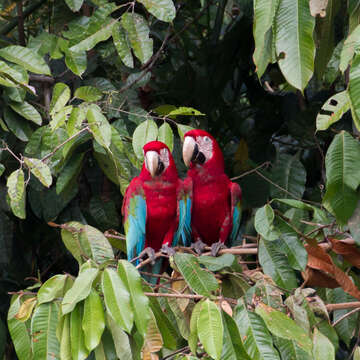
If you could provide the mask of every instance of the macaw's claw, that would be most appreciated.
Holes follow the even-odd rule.
[[[171,247],[168,246],[168,244],[163,244],[161,250],[161,252],[169,256],[171,256],[175,255],[175,250]]]
[[[150,247],[146,247],[138,256],[141,261],[144,261],[144,258],[147,256],[149,258],[151,265],[154,265],[156,260],[155,253],[154,249]]]
[[[215,257],[216,257],[220,249],[225,249],[226,247],[223,242],[218,241],[220,242],[213,243],[211,247],[211,255]]]
[[[197,254],[201,255],[204,251],[207,245],[199,239],[196,242],[191,244],[191,248],[194,249]]]

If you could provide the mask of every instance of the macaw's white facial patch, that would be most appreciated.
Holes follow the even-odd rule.
[[[196,142],[198,146],[198,150],[203,153],[206,159],[205,162],[206,162],[212,158],[213,152],[213,143],[211,139],[207,136],[200,136],[196,137]]]
[[[169,162],[169,153],[167,149],[165,148],[164,148],[160,150],[160,160],[164,165],[165,171],[168,168],[170,160]]]

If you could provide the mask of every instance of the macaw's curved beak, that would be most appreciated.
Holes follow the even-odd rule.
[[[183,148],[183,159],[186,166],[189,167],[191,162],[199,164],[204,164],[206,160],[206,158],[204,154],[200,151],[198,145],[195,140],[191,137],[187,136],[184,141]]]
[[[159,176],[163,171],[165,167],[164,166],[163,162],[160,161],[160,159],[159,154],[155,151],[147,151],[145,155],[145,165],[147,169],[150,173],[152,177]]]
[[[183,160],[186,166],[189,167],[191,162],[193,158],[195,153],[198,152],[198,147],[193,137],[189,136],[186,136],[184,140],[183,149]]]

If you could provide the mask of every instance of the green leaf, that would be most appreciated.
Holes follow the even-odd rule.
[[[146,120],[138,125],[135,130],[133,134],[132,144],[135,153],[139,159],[143,159],[143,146],[150,141],[156,140],[156,139],[158,135],[158,129],[156,124],[153,120],[149,119],[150,120]]]
[[[79,11],[84,1],[85,0],[65,0],[66,3],[70,9],[74,12],[75,12]]]
[[[71,343],[70,324],[70,320],[71,314],[66,314],[68,315],[63,316],[63,322],[61,332],[59,337],[58,335],[58,338],[60,342],[60,359],[63,360],[72,360],[71,347]]]
[[[274,225],[274,219],[275,217],[273,209],[270,205],[266,204],[266,205],[256,211],[255,218],[255,223],[254,223],[256,231],[264,238],[271,241],[279,238],[280,234],[277,230]]]
[[[206,115],[197,110],[191,107],[180,107],[170,111],[167,115],[168,117],[177,116],[204,116]]]
[[[311,354],[312,348],[312,344],[311,340],[308,335],[308,333],[293,320],[283,313],[265,304],[261,303],[257,305],[255,312],[261,316],[270,332],[274,335],[282,338],[295,341],[300,347],[308,353]]]
[[[346,132],[342,131],[341,133],[336,135],[333,140],[328,149],[325,160],[326,172],[326,185],[327,189],[323,201],[324,205],[328,211],[334,214],[340,223],[345,223],[351,216],[357,204],[357,199],[356,190],[360,183],[360,146],[359,142]]]
[[[296,276],[294,272],[290,267],[286,256],[280,253],[277,248],[277,245],[273,242],[261,239],[259,243],[259,261],[263,269],[264,273],[270,276],[279,287],[291,290],[297,287]]]
[[[218,290],[218,283],[215,277],[210,273],[202,269],[199,264],[196,257],[190,254],[180,253],[176,253],[174,256],[174,260],[176,265],[186,281],[193,291],[201,295],[210,296],[212,291]]]
[[[191,313],[190,324],[190,333],[188,337],[188,342],[190,349],[192,353],[196,354],[198,345],[198,338],[197,323],[201,309],[202,305],[202,302],[197,302],[199,303],[196,303]]]
[[[20,308],[21,304],[21,297],[18,295],[13,295],[9,309],[7,319],[9,332],[11,337],[12,343],[14,346],[17,356],[19,360],[27,360],[32,359],[32,353],[31,342],[29,333],[29,329],[27,328],[27,324],[15,318],[15,316],[18,312]]]
[[[20,201],[25,191],[24,174],[23,170],[22,169],[18,169],[10,174],[7,180],[8,194],[11,200],[16,201]]]
[[[207,353],[214,359],[220,359],[222,351],[223,343],[223,330],[224,332],[220,310],[216,304],[208,299],[202,303],[200,312],[198,317],[197,324],[197,331],[199,339]]]
[[[349,98],[346,90],[341,92],[334,95],[328,99],[322,107],[320,112],[318,114],[316,120],[316,127],[317,131],[322,130],[326,130],[333,124],[341,119],[342,117],[350,108]],[[321,113],[321,111],[326,112],[328,113]]]
[[[253,55],[253,59],[256,66],[256,71],[259,78],[262,76],[266,69],[268,64],[272,61],[272,46],[273,31],[272,27],[276,13],[277,8],[280,0],[273,0],[269,1],[265,0],[254,0],[254,20],[253,31],[255,43],[255,50]]]
[[[83,303],[78,303],[71,313],[70,316],[70,335],[71,349],[72,359],[84,360],[88,357],[89,353],[85,345],[84,333],[82,329],[83,313]]]
[[[153,15],[160,20],[166,22],[170,22],[174,19],[176,14],[176,10],[172,0],[138,0],[139,2],[143,4],[146,9]]]
[[[235,360],[239,359],[246,360],[251,360],[245,349],[239,330],[235,321],[231,316],[224,312],[221,314],[223,315],[224,333],[223,350],[221,356],[221,360]]]
[[[62,296],[63,290],[66,280],[68,276],[66,275],[55,275],[46,281],[40,288],[37,295],[38,303],[41,304],[47,302],[53,301],[54,299],[59,297]]]
[[[92,286],[92,284],[99,272],[99,270],[95,268],[88,268],[80,272],[73,285],[66,293],[63,299],[62,304],[62,314],[64,315],[72,311],[75,307],[77,303],[85,299],[90,293]],[[85,263],[83,266],[87,264]]]
[[[34,158],[30,158],[24,157],[24,161],[30,170],[43,185],[47,187],[50,187],[52,183],[52,178],[50,169],[45,163],[38,159]]]
[[[32,49],[16,45],[13,45],[0,49],[0,57],[1,57],[9,61],[17,64],[22,66],[26,69],[34,73],[41,74],[51,75],[50,69],[41,56],[37,52]]]
[[[110,147],[111,139],[111,127],[106,117],[102,113],[100,107],[94,104],[89,106],[87,113],[87,119],[89,123],[90,129],[96,141],[102,146],[106,148]]]
[[[70,99],[71,94],[70,89],[66,84],[62,83],[57,83],[54,87],[51,101],[49,109],[50,109],[50,115],[54,115],[62,109],[64,108],[64,107]]]
[[[308,0],[282,0],[279,4],[275,21],[275,37],[276,53],[279,58],[278,63],[283,74],[289,84],[302,91],[306,86],[313,74],[314,68],[315,47],[313,39],[313,34],[315,23],[315,19],[310,13]]]
[[[22,141],[28,141],[32,134],[32,130],[28,121],[20,117],[13,111],[8,107],[5,107],[4,112],[4,119],[8,127],[15,136]]]
[[[121,327],[108,315],[107,318],[107,328],[110,330],[114,343],[117,357],[122,360],[129,359],[133,359],[132,355],[129,338],[125,331],[123,331]]]
[[[230,254],[224,254],[216,257],[203,255],[198,258],[198,262],[206,267],[208,270],[213,271],[218,271],[223,269],[227,267],[231,267],[235,260],[236,260],[234,255]]]
[[[102,278],[102,290],[104,295],[104,299],[107,311],[112,318],[116,323],[122,329],[129,333],[130,333],[133,325],[134,318],[134,314],[131,308],[130,299],[130,295],[125,285],[116,271],[112,269],[106,268],[103,273]]]
[[[10,107],[16,112],[26,119],[31,121],[38,125],[42,125],[42,120],[41,116],[35,107],[25,101],[21,103],[13,102],[9,102]]]
[[[4,173],[5,169],[5,166],[4,165],[0,163],[0,176]]]
[[[26,71],[21,71],[16,67],[6,63],[7,62],[0,61],[0,84],[6,86],[13,87],[17,87],[16,81],[17,82],[23,84],[27,84],[29,79]]]
[[[313,357],[298,346],[296,342],[292,340],[289,340],[275,337],[275,343],[277,348],[280,353],[282,359],[303,360],[313,360]]]
[[[169,147],[171,153],[173,151],[174,141],[174,136],[172,130],[170,126],[167,122],[165,122],[160,126],[158,134],[158,141],[160,141],[164,143]]]
[[[354,353],[354,357],[353,360],[360,360],[360,346],[357,346]]]
[[[141,278],[139,273],[136,269],[132,264],[125,260],[120,260],[118,263],[118,267],[117,271],[122,281],[125,285],[127,289],[130,294],[130,301],[132,309],[134,313],[134,321],[138,331],[143,337],[145,337],[150,316],[149,300],[144,294],[142,287],[142,283]]]
[[[131,51],[131,47],[127,34],[120,24],[121,23],[117,23],[112,29],[112,35],[114,44],[117,51],[123,63],[127,66],[131,68],[135,67],[134,66],[134,62],[133,57]]]
[[[281,153],[278,158],[272,169],[271,173],[271,177],[273,182],[278,185],[287,191],[280,190],[279,188],[272,185],[270,188],[271,196],[275,198],[288,198],[291,194],[295,197],[301,198],[305,189],[306,177],[306,171],[299,159],[299,153],[293,156],[285,153]]]
[[[354,123],[358,131],[360,131],[360,98],[359,100],[360,92],[360,55],[357,54],[354,59],[352,65],[350,69],[349,81],[348,90],[348,94],[350,101],[351,110]]]
[[[110,38],[112,34],[112,30],[114,26],[117,22],[116,18],[115,20],[105,22],[104,26],[99,29],[83,40],[81,41],[77,44],[70,47],[69,50],[70,51],[74,53],[81,53],[85,51],[88,51],[95,47],[95,45]]]
[[[45,360],[52,358],[59,358],[59,343],[56,335],[56,331],[58,320],[58,305],[55,303],[45,303],[38,306],[35,310],[31,320],[32,349],[33,351],[34,359]]]
[[[185,133],[193,129],[192,127],[185,125],[177,124],[178,132],[181,139],[183,140],[184,136]]]
[[[90,102],[97,101],[101,99],[103,95],[102,91],[92,86],[82,86],[78,88],[77,88],[75,92],[74,97],[78,98],[82,100]]]
[[[358,50],[360,45],[360,25],[358,25],[351,33],[346,39],[343,46],[341,51],[339,68],[341,72],[345,72],[349,64]]]
[[[56,193],[59,194],[66,189],[66,187],[70,184],[76,179],[80,172],[83,164],[84,153],[75,153],[67,163],[61,172],[57,180],[56,185]]]
[[[241,299],[235,310],[233,317],[237,325],[247,353],[252,360],[280,360],[277,350],[274,348],[272,338],[264,322],[260,316],[253,312],[247,310],[247,306]]]
[[[102,303],[99,294],[93,289],[91,289],[89,296],[85,299],[84,304],[84,312],[82,322],[82,328],[84,333],[85,345],[90,352],[98,346],[100,342],[105,326],[105,317]]]
[[[121,23],[123,27],[127,32],[129,41],[134,52],[134,55],[139,59],[142,64],[146,63],[151,57],[153,53],[153,40],[149,36],[150,31],[148,25],[146,21],[141,15],[134,13],[124,13],[121,18]]]
[[[69,116],[66,129],[69,137],[73,136],[75,134],[81,130],[81,126],[83,122],[86,118],[86,111],[87,110],[82,107],[73,107],[70,116]]]
[[[314,360],[335,360],[335,350],[333,345],[329,339],[324,335],[316,328],[314,330],[314,335],[313,340],[314,346],[313,350]]]
[[[65,62],[67,67],[76,75],[81,76],[85,71],[87,67],[87,56],[86,51],[76,52],[68,50],[65,53]]]

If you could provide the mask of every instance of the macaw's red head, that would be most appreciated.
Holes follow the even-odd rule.
[[[183,158],[184,162],[188,167],[193,168],[197,166],[202,166],[210,171],[220,172],[224,172],[224,161],[222,152],[217,142],[214,137],[207,132],[203,130],[198,129],[194,129],[185,133],[184,137],[183,152]]]
[[[144,156],[144,161],[141,173],[145,180],[152,178],[160,177],[164,180],[170,180],[175,177],[177,178],[177,170],[170,151],[166,144],[159,141],[152,141],[143,146]]]

